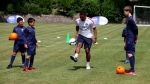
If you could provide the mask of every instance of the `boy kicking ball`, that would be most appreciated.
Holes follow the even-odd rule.
[[[97,34],[96,27],[93,21],[89,18],[88,18],[86,13],[82,12],[80,14],[80,18],[76,20],[76,36],[77,44],[74,55],[70,56],[71,60],[74,60],[72,61],[77,62],[78,60],[79,55],[80,51],[80,50],[84,44],[84,47],[86,55],[86,61],[87,61],[86,65],[86,69],[91,69],[90,64],[90,60],[91,56],[90,51],[93,41],[94,41],[95,44],[97,39]],[[94,37],[93,35],[94,32]]]
[[[26,33],[27,45],[27,54],[28,54],[25,61],[25,65],[23,71],[27,72],[35,68],[33,68],[34,56],[36,55],[36,51],[37,43],[35,32],[35,26],[34,28],[35,19],[33,18],[29,18],[28,21],[28,25],[30,25],[26,28],[25,33]]]
[[[135,64],[135,46],[137,41],[138,33],[138,29],[134,21],[131,12],[132,14],[132,10],[131,6],[125,6],[124,9],[124,15],[125,15],[127,19],[126,28],[126,33],[125,48],[130,64],[130,70],[126,71],[126,74],[132,75],[136,75],[134,66]]]

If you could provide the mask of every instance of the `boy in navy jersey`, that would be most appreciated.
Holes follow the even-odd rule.
[[[37,42],[35,32],[35,26],[34,28],[35,19],[33,18],[29,18],[28,21],[28,25],[29,25],[25,30],[27,42],[27,54],[28,54],[26,58],[24,70],[23,68],[23,71],[27,71],[26,72],[35,68],[31,67],[33,66],[34,58],[34,57],[36,54],[36,49],[37,43],[36,45]]]
[[[21,53],[22,59],[22,63],[24,66],[25,58],[25,52],[27,47],[25,35],[24,31],[25,29],[23,19],[19,17],[18,19],[17,17],[17,21],[18,25],[15,27],[14,26],[13,32],[17,33],[18,37],[18,38],[19,39],[15,40],[13,48],[13,53],[11,57],[9,65],[8,64],[7,69],[13,68],[12,67],[13,63],[15,59],[17,52],[20,51]]]
[[[126,74],[132,75],[136,75],[134,67],[135,63],[135,47],[137,40],[138,33],[138,29],[134,21],[131,12],[132,14],[132,10],[131,6],[125,6],[124,9],[124,15],[125,15],[127,19],[126,28],[126,33],[125,48],[126,52],[130,62],[130,67],[131,67],[129,71],[126,72]]]

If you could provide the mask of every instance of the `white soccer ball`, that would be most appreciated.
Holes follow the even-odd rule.
[[[76,39],[75,38],[71,38],[69,41],[69,44],[72,45],[76,45]]]

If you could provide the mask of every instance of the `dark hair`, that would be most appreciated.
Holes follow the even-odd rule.
[[[124,9],[124,11],[130,11],[128,12],[132,13],[132,7],[130,6],[125,6]]]
[[[28,18],[28,23],[30,23],[36,20],[33,18]]]
[[[20,17],[17,18],[17,22],[18,24],[21,20],[22,21],[24,20]]]
[[[87,13],[85,12],[80,12],[80,15],[84,15],[87,16]]]

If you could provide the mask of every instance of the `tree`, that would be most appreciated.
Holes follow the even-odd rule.
[[[101,5],[98,0],[83,0],[82,9],[80,10],[87,12],[90,17],[100,15],[100,9],[101,11],[100,6]]]
[[[7,8],[7,12],[10,13],[12,13],[14,10],[13,4],[8,4]]]
[[[121,11],[119,10],[120,6],[119,8],[116,4],[117,3],[111,0],[104,0],[103,4],[102,2],[101,11],[101,15],[107,17],[110,22],[120,22],[120,21],[122,18]]]
[[[75,0],[57,0],[58,5],[57,9],[58,7],[58,13],[66,16],[71,16],[71,17],[75,14],[74,5]]]

